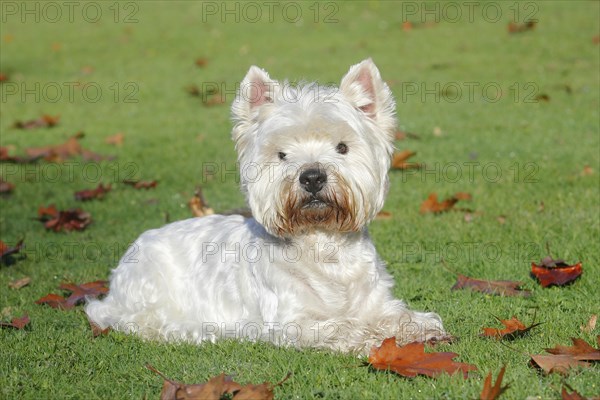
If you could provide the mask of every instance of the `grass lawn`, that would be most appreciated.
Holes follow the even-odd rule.
[[[9,77],[1,84],[0,143],[14,154],[24,154],[26,148],[61,143],[80,130],[86,133],[81,146],[116,159],[92,163],[75,158],[58,165],[42,161],[31,165],[0,164],[2,178],[16,186],[12,194],[0,198],[0,240],[12,245],[23,237],[27,246],[11,265],[0,265],[0,309],[2,321],[27,313],[32,323],[24,330],[0,329],[0,398],[18,398],[158,398],[163,380],[143,367],[147,362],[176,380],[196,384],[224,371],[242,383],[278,382],[290,370],[294,376],[275,391],[278,398],[391,399],[477,399],[486,374],[507,365],[505,381],[511,384],[504,399],[558,399],[563,382],[588,397],[600,395],[600,366],[577,370],[564,377],[544,374],[528,365],[529,356],[577,337],[594,344],[600,330],[581,331],[591,315],[600,313],[598,292],[600,280],[600,152],[599,3],[583,1],[507,2],[475,3],[472,9],[460,2],[428,3],[434,14],[427,14],[422,2],[274,3],[272,7],[259,1],[260,16],[244,3],[147,1],[74,3],[72,10],[61,2],[2,2],[0,71]],[[391,188],[385,208],[392,218],[373,222],[369,231],[397,283],[395,292],[413,308],[439,312],[457,342],[437,349],[459,353],[458,361],[475,364],[479,370],[466,380],[458,376],[405,379],[390,373],[369,371],[357,358],[322,351],[282,349],[266,344],[227,342],[202,345],[151,343],[119,333],[93,339],[81,307],[63,312],[33,303],[67,281],[79,283],[106,278],[128,245],[143,231],[191,216],[187,203],[198,184],[217,213],[245,206],[234,173],[236,157],[230,137],[229,107],[235,87],[252,63],[264,67],[273,77],[338,82],[350,65],[372,56],[396,96],[401,129],[420,136],[396,142],[397,148],[416,151],[415,161],[426,163],[425,171],[391,171]],[[584,275],[571,286],[543,288],[529,276],[530,264],[546,255],[547,242],[554,257],[583,262]],[[61,209],[81,207],[92,214],[93,222],[84,232],[54,233],[35,220],[38,207],[52,203]],[[450,291],[456,279],[450,269],[475,278],[517,280],[533,293],[529,298],[492,296],[468,291]],[[443,198],[459,191],[472,193],[472,220],[460,212],[421,216],[418,206],[433,191]],[[526,322],[544,322],[527,335],[506,344],[478,337],[482,327],[499,325],[494,317],[509,318],[514,315]],[[219,86],[227,103],[208,107],[185,91],[188,86]],[[16,130],[13,121],[37,118],[43,114],[60,115],[60,124],[51,129]],[[102,200],[79,204],[72,193],[95,186],[112,182],[113,190]],[[510,34],[506,26],[516,18],[519,24],[527,17],[539,20],[534,30]],[[120,183],[126,177],[160,182],[155,189],[137,191]],[[8,287],[9,282],[28,276],[31,284],[17,291]],[[105,138],[123,131],[124,143],[119,147],[105,143]],[[224,174],[208,175],[202,170],[216,167]],[[205,58],[205,67],[194,65],[197,58]]]

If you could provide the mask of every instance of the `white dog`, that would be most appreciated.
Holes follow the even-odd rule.
[[[399,343],[440,338],[446,335],[438,314],[411,311],[390,293],[394,284],[368,235],[367,226],[383,206],[388,187],[388,175],[396,123],[394,99],[374,63],[369,59],[351,67],[338,88],[320,86],[314,83],[295,86],[271,80],[264,70],[252,66],[241,85],[232,108],[235,125],[232,134],[238,154],[242,186],[254,218],[218,215],[181,221],[143,233],[129,250],[111,276],[110,291],[106,299],[90,301],[86,308],[90,320],[102,328],[110,327],[144,337],[197,342],[227,338],[268,341],[285,345],[318,347],[363,354],[387,337],[395,336]]]

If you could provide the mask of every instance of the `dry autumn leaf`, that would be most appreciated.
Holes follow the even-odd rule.
[[[208,63],[208,59],[203,57],[202,57],[195,59],[195,65],[201,68],[205,67]]]
[[[15,187],[15,185],[9,182],[4,181],[1,177],[0,180],[0,194],[3,195],[11,194]]]
[[[150,181],[143,181],[127,179],[123,181],[124,184],[129,185],[135,188],[136,189],[147,189],[154,188],[156,187],[158,183],[156,180]]]
[[[42,155],[33,157],[27,156],[28,157],[15,156],[11,156],[8,154],[10,150],[6,147],[0,147],[0,162],[6,162],[18,164],[26,164],[35,162],[44,156]]]
[[[106,193],[108,193],[111,189],[110,183],[105,186],[103,184],[99,184],[97,188],[93,189],[89,189],[76,192],[74,195],[76,200],[83,201],[87,201],[95,199],[102,199]]]
[[[213,208],[210,208],[204,198],[201,188],[197,187],[194,195],[188,203],[194,217],[202,217],[214,214]]]
[[[587,361],[600,361],[600,349],[596,349],[581,339],[576,338],[572,338],[573,346],[566,346],[558,345],[554,348],[546,349],[549,355],[531,355],[531,363],[547,373],[557,373],[567,375],[570,369],[580,367],[585,368],[591,366]],[[597,338],[598,345],[600,346],[600,335]]]
[[[482,293],[506,296],[518,296],[527,297],[531,296],[531,291],[520,289],[522,283],[517,281],[508,281],[504,280],[496,281],[475,279],[459,274],[456,283],[451,289],[454,290],[468,288]]]
[[[124,141],[124,133],[120,132],[116,134],[105,138],[105,143],[117,146],[122,146],[122,145]]]
[[[496,328],[483,328],[483,333],[480,335],[483,337],[491,337],[501,339],[513,339],[519,336],[523,335],[533,328],[538,326],[542,323],[534,323],[527,327],[523,323],[513,316],[510,320],[502,320],[496,317],[505,327],[504,329]]]
[[[394,136],[395,140],[404,140],[409,138],[412,139],[420,140],[421,139],[419,135],[413,133],[400,130],[397,130]]]
[[[25,315],[21,317],[16,317],[12,319],[10,323],[8,322],[0,322],[0,327],[7,327],[17,329],[22,329],[27,325],[29,324],[30,320],[31,319],[27,316],[29,315]]]
[[[71,283],[64,283],[59,286],[59,289],[72,292],[68,298],[55,294],[49,294],[39,299],[34,303],[39,304],[45,304],[53,308],[64,309],[71,309],[73,308],[87,298],[95,298],[107,294],[109,289],[106,287],[107,281],[99,280],[78,285]]]
[[[509,33],[520,33],[532,30],[534,29],[538,21],[534,20],[529,20],[521,24],[513,23],[515,22],[510,22],[508,25],[508,29]]]
[[[580,329],[584,332],[589,333],[595,329],[597,321],[598,316],[595,314],[593,315],[592,315],[585,326],[580,326]]]
[[[38,210],[38,220],[44,223],[45,228],[54,232],[78,230],[79,231],[84,230],[92,221],[90,214],[80,209],[72,209],[64,211],[59,211],[53,204],[47,207],[40,207]]]
[[[438,197],[436,193],[431,193],[427,199],[421,204],[420,209],[420,213],[424,214],[427,213],[439,213],[446,212],[451,210],[466,211],[471,211],[467,209],[455,209],[454,207],[457,202],[461,200],[471,200],[472,196],[470,194],[463,192],[459,192],[449,198],[448,198],[441,202],[438,202]]]
[[[95,338],[99,336],[104,336],[108,334],[111,330],[110,326],[104,329],[102,329],[96,324],[90,320],[88,319],[89,324],[92,331],[92,336]]]
[[[45,114],[39,118],[34,120],[29,120],[24,122],[20,121],[16,121],[13,126],[18,129],[32,129],[44,127],[50,128],[56,126],[60,119],[60,115],[53,116]]]
[[[23,241],[24,243],[24,239],[21,239],[16,243],[14,247],[10,247],[0,240],[0,261],[4,262],[9,257],[20,252],[20,251],[24,246]]]
[[[509,385],[501,386],[506,367],[503,366],[499,373],[495,384],[492,387],[492,372],[490,371],[485,380],[483,389],[480,395],[480,400],[494,400],[498,398],[502,393],[508,389]]]
[[[391,168],[394,169],[400,170],[417,169],[422,167],[422,165],[418,163],[408,162],[406,161],[410,158],[417,154],[409,150],[404,150],[394,154],[391,164]]]
[[[375,346],[371,349],[368,361],[369,365],[378,370],[390,370],[402,376],[409,377],[414,377],[418,375],[423,375],[434,377],[446,373],[451,375],[459,371],[462,372],[464,378],[466,378],[469,371],[478,369],[473,365],[455,362],[451,360],[459,355],[451,352],[427,353],[424,352],[424,343],[414,342],[401,347],[397,346],[395,336],[384,340],[380,347]]]
[[[72,136],[65,142],[60,144],[40,147],[28,148],[25,150],[29,157],[36,158],[42,157],[49,162],[62,162],[76,156],[82,156],[83,159],[89,161],[100,161],[108,159],[111,159],[111,157],[104,156],[83,148],[79,142],[85,135],[83,132],[79,132]]]
[[[202,384],[184,384],[170,379],[151,365],[147,364],[148,369],[162,377],[164,381],[160,399],[163,400],[197,400],[201,399],[212,400],[219,400],[225,397],[237,400],[255,399],[272,400],[274,397],[274,388],[283,384],[291,375],[290,373],[282,380],[276,384],[272,384],[268,382],[257,385],[250,384],[245,386],[233,381],[231,377],[221,374]]]
[[[531,267],[531,273],[540,283],[544,288],[553,285],[562,286],[572,282],[582,275],[582,263],[580,262],[571,266],[562,260],[555,260],[550,257],[546,257],[538,264],[532,262]]]
[[[17,290],[22,288],[30,284],[31,282],[31,278],[29,277],[23,277],[23,278],[12,281],[7,285],[12,289]]]

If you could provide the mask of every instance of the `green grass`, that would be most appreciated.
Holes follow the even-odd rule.
[[[507,365],[505,380],[512,385],[503,399],[558,398],[563,381],[587,396],[599,395],[599,366],[574,372],[567,377],[546,376],[527,366],[529,356],[576,336],[594,343],[598,330],[584,334],[579,327],[598,312],[600,212],[599,47],[591,39],[599,33],[599,2],[539,2],[535,17],[540,22],[533,32],[508,35],[512,2],[500,4],[504,13],[498,23],[486,22],[477,6],[472,23],[465,18],[455,23],[445,21],[404,32],[402,4],[393,2],[339,3],[335,23],[314,23],[310,3],[301,3],[305,18],[297,24],[286,23],[277,7],[273,22],[247,23],[207,16],[203,22],[201,2],[138,2],[137,23],[115,23],[111,2],[103,3],[103,17],[94,25],[81,18],[82,2],[75,11],[73,24],[66,15],[57,23],[2,14],[0,70],[11,77],[2,85],[1,146],[13,145],[17,154],[29,147],[60,143],[80,129],[86,133],[82,146],[118,158],[91,166],[76,159],[74,165],[1,166],[2,178],[17,185],[12,196],[1,198],[0,239],[10,244],[25,236],[27,257],[0,269],[0,308],[3,320],[26,313],[33,319],[28,330],[0,330],[0,398],[157,398],[162,380],[143,367],[148,362],[174,379],[190,383],[201,382],[222,371],[234,375],[239,382],[279,381],[289,370],[295,375],[275,392],[280,398],[423,398],[476,399],[486,374]],[[202,181],[202,163],[235,164],[235,152],[230,141],[229,105],[206,108],[183,90],[187,85],[221,81],[231,90],[253,63],[266,68],[273,77],[338,82],[351,64],[372,56],[395,93],[401,129],[419,134],[422,139],[397,142],[397,147],[418,151],[416,159],[427,164],[429,173],[391,172],[391,188],[385,209],[393,214],[392,220],[374,221],[369,230],[397,283],[396,294],[417,309],[436,310],[458,342],[438,348],[459,353],[458,361],[475,364],[480,370],[467,380],[457,377],[407,379],[370,371],[353,357],[312,350],[298,351],[257,344],[229,342],[201,345],[149,343],[116,332],[93,340],[82,309],[64,313],[33,303],[65,281],[84,282],[107,277],[128,244],[144,230],[190,216],[186,203],[198,183],[217,212],[245,206],[234,176]],[[544,289],[528,276],[530,263],[543,257],[548,242],[554,256],[584,263],[584,275],[569,287]],[[451,269],[479,278],[521,280],[533,293],[532,298],[506,298],[449,290],[456,278],[440,265],[442,256]],[[51,203],[63,208],[81,206],[92,214],[94,222],[86,231],[67,234],[47,233],[35,218],[38,206]],[[470,223],[459,212],[437,216],[419,215],[419,204],[433,191],[444,197],[463,190],[474,194],[470,207],[479,212]],[[529,323],[535,317],[544,324],[507,345],[477,337],[482,326],[497,326],[493,316],[507,318],[514,315]],[[116,186],[103,201],[76,204],[72,192],[98,185],[93,175],[100,168],[100,181]],[[62,115],[59,127],[21,132],[12,128],[13,121],[35,118],[44,113]],[[103,91],[98,102],[90,102],[75,88],[73,102],[67,97],[70,83],[93,82]],[[159,179],[156,190],[134,191],[117,183],[132,173],[140,179]],[[503,95],[494,103],[482,97],[481,87],[492,82],[500,87]],[[449,90],[459,87],[463,92],[456,103],[436,94],[436,83]],[[104,143],[104,137],[124,131],[125,144],[118,149]],[[20,290],[8,289],[8,282],[29,275],[33,283]],[[65,89],[56,103],[50,90],[53,82]],[[529,96],[545,93],[550,101],[528,102]],[[193,64],[197,57],[207,57],[208,65],[201,70]],[[22,92],[39,84],[40,99]],[[468,82],[477,83],[472,100],[468,98]],[[120,19],[135,9],[121,5]],[[593,175],[581,175],[585,164],[593,168]],[[477,162],[471,179],[467,162]],[[404,92],[413,85],[420,89],[415,95]],[[506,224],[497,222],[498,215],[506,215]],[[457,164],[463,177],[454,179]],[[129,93],[137,103],[124,102]],[[520,2],[521,16],[529,10]],[[432,134],[438,126],[444,135]],[[420,14],[408,18],[418,23]]]

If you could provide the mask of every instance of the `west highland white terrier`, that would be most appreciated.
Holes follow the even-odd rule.
[[[388,176],[396,124],[394,99],[374,63],[369,59],[351,67],[338,88],[305,83],[294,86],[272,80],[264,70],[252,66],[241,84],[232,108],[234,126],[232,134],[238,154],[241,187],[254,218],[216,215],[179,221],[144,233],[134,242],[111,275],[109,295],[102,300],[91,300],[85,309],[90,320],[102,328],[110,327],[147,338],[199,342],[228,338],[269,341],[281,345],[322,348],[364,354],[387,337],[395,336],[399,344],[444,337],[446,333],[437,314],[411,311],[391,294],[394,283],[369,236],[367,226],[381,209],[388,190]]]

